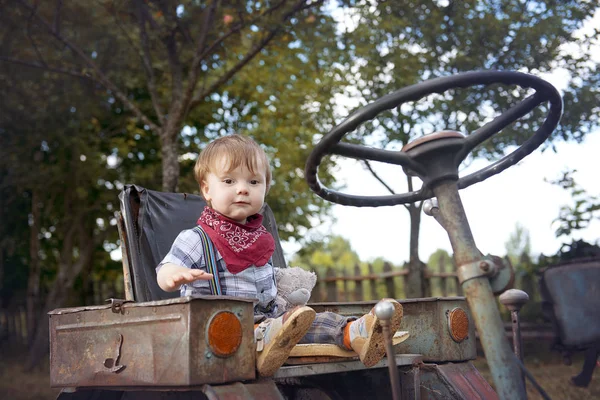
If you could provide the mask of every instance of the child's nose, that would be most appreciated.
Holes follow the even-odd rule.
[[[237,187],[237,191],[239,195],[240,194],[247,195],[248,193],[248,185],[244,183],[239,183]]]

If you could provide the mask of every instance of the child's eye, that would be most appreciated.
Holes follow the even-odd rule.
[[[233,182],[233,180],[228,178],[229,179],[224,179],[223,182],[227,184],[232,184]]]
[[[259,181],[258,180],[252,180],[249,182],[253,185],[255,185],[259,184]]]

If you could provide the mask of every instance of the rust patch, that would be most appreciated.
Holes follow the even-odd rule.
[[[469,327],[469,320],[466,312],[462,308],[457,307],[450,311],[448,315],[448,324],[449,332],[453,340],[459,343],[466,339],[468,337]]]

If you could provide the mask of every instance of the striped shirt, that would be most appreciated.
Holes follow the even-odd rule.
[[[237,274],[233,274],[228,271],[224,261],[218,250],[214,247],[217,263],[217,267],[222,291],[222,295],[255,299],[259,302],[255,307],[255,314],[265,315],[270,317],[276,314],[277,310],[273,308],[277,291],[275,277],[275,268],[270,260],[263,266],[252,266]],[[170,250],[156,268],[157,273],[164,264],[170,263],[189,268],[207,271],[204,250],[198,227],[182,231],[175,240]],[[180,288],[180,296],[211,295],[210,286],[210,281],[198,280],[188,284],[183,284]]]

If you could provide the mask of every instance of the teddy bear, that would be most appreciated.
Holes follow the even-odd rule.
[[[298,305],[305,305],[310,298],[311,293],[316,284],[317,278],[315,272],[307,271],[299,267],[289,267],[287,268],[275,268],[275,275],[277,290],[277,294],[275,302],[278,311],[285,311]]]

